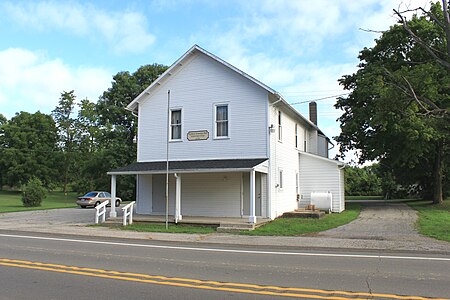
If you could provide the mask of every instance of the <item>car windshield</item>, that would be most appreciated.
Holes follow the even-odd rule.
[[[108,199],[109,198],[111,197],[111,194],[107,192],[104,193]]]
[[[95,192],[90,192],[86,194],[82,197],[93,197],[97,196],[97,193]]]

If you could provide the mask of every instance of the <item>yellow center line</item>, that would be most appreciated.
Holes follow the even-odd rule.
[[[332,291],[314,289],[298,288],[287,288],[276,286],[269,286],[250,284],[210,281],[184,278],[168,277],[157,275],[151,275],[136,273],[131,273],[89,268],[37,262],[0,258],[0,265],[46,271],[88,276],[104,278],[156,284],[202,289],[244,293],[266,295],[291,297],[295,297],[319,299],[344,300],[353,299],[360,296],[376,297],[396,299],[402,299],[423,300],[427,299],[444,300],[450,300],[441,298],[429,298],[417,296],[403,296],[392,294],[380,294],[360,292]],[[332,296],[338,294],[350,296],[353,298],[348,298]],[[314,293],[319,294],[326,294],[329,296],[324,296],[312,294],[303,294],[298,292]],[[265,289],[266,291],[251,290],[242,288]],[[134,278],[128,276],[140,277],[142,278]],[[280,292],[268,291],[268,290],[274,290]]]

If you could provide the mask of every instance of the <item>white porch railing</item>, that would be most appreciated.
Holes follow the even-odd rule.
[[[135,201],[133,201],[131,202],[122,208],[123,214],[123,226],[126,226],[127,224],[127,218],[129,218],[128,223],[128,224],[132,224],[133,222],[133,212]]]
[[[109,200],[106,200],[99,205],[95,207],[96,211],[95,216],[95,224],[97,224],[99,223],[99,219],[100,217],[102,218],[102,222],[105,222],[106,218],[106,207],[109,203]]]

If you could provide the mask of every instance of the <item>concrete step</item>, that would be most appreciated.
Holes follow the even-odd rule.
[[[324,215],[325,217],[325,212],[321,211],[315,211],[299,210],[301,211],[297,211],[287,212],[282,215],[282,218],[322,218]]]
[[[249,230],[254,230],[255,226],[256,225],[252,224],[248,223],[249,224],[243,223],[221,223],[219,227],[217,229],[218,232],[236,232],[244,230],[251,231]]]

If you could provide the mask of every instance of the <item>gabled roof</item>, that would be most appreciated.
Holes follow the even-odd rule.
[[[169,161],[169,173],[181,173],[204,172],[227,172],[239,170],[242,171],[246,170],[248,171],[259,165],[267,160],[267,158],[259,158],[255,159],[233,159],[211,160],[199,160],[177,161]],[[108,172],[109,175],[116,174],[116,175],[133,174],[161,174],[166,172],[166,161],[157,161],[153,162],[136,162],[124,167],[117,168]]]
[[[197,45],[194,45],[182,56],[174,63],[161,75],[148,87],[139,95],[127,106],[127,109],[133,111],[135,110],[139,101],[142,97],[150,92],[155,86],[160,85],[162,81],[163,81],[172,74],[175,69],[183,65],[183,62],[187,60],[188,57],[198,52],[202,53],[216,61],[220,63],[246,78],[259,86],[264,89],[273,94],[277,94],[277,92],[261,82],[230,64],[209,52]]]
[[[271,94],[274,95],[277,100],[276,103],[281,102],[285,107],[287,109],[293,113],[307,124],[313,128],[320,130],[315,124],[301,114],[285,100],[283,98],[280,94],[268,86],[258,80],[232,65],[197,45],[194,45],[174,63],[162,74],[149,86],[128,105],[125,109],[132,111],[137,111],[139,101],[144,97],[150,93],[154,88],[160,85],[177,69],[183,66],[184,62],[192,55],[198,52],[203,54],[223,65],[247,79],[251,81]]]

